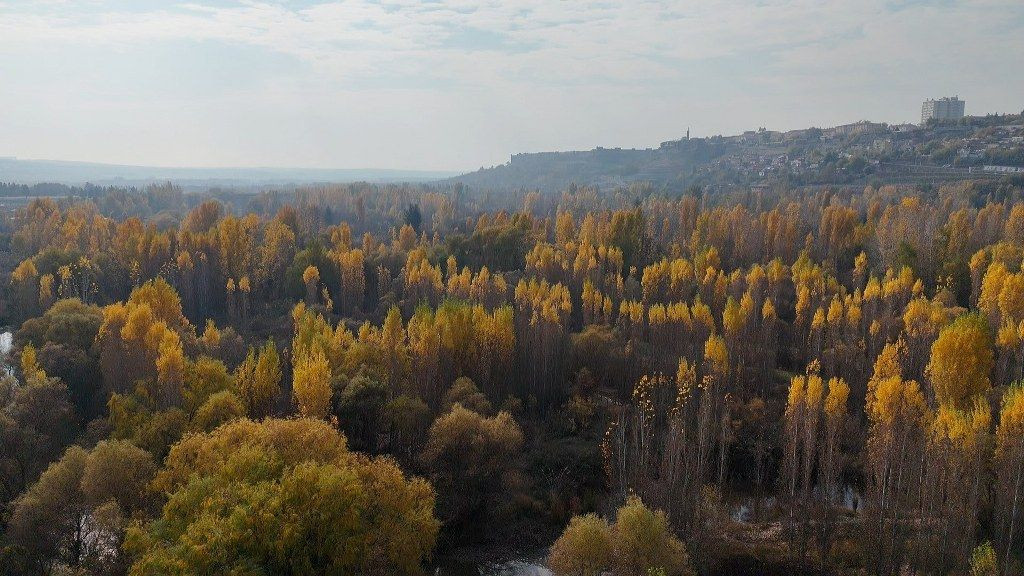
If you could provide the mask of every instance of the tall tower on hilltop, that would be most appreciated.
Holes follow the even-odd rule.
[[[965,101],[958,98],[958,96],[952,97],[945,97],[938,99],[926,99],[922,105],[921,124],[925,125],[928,121],[933,119],[941,121],[954,120],[958,120],[964,118],[965,105]]]

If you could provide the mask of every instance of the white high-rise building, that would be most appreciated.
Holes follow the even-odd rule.
[[[928,120],[934,119],[942,121],[951,120],[958,120],[964,117],[965,101],[958,98],[958,96],[951,97],[945,97],[938,99],[928,99],[922,104],[921,125],[927,124]]]

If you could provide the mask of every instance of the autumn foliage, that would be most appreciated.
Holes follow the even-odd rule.
[[[945,574],[1021,570],[1024,544],[1024,219],[1019,182],[990,180],[915,188],[900,186],[661,190],[641,184],[615,191],[576,186],[557,194],[495,194],[454,185],[326,185],[251,194],[222,190],[187,195],[170,184],[132,193],[110,190],[92,200],[36,198],[0,218],[0,274],[4,320],[17,325],[13,350],[0,372],[0,571],[7,573],[416,573],[463,546],[484,548],[507,542],[538,550],[563,528],[547,559],[558,574],[702,574],[748,562],[785,571]]]

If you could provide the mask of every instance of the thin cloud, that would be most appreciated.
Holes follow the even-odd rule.
[[[986,0],[966,2],[809,1],[742,2],[737,0],[604,2],[564,0],[414,2],[351,0],[294,7],[274,2],[190,2],[143,9],[129,3],[0,3],[0,69],[6,80],[29,85],[0,95],[0,105],[45,121],[44,102],[116,114],[90,98],[123,75],[139,75],[139,54],[157,53],[155,66],[178,46],[217,60],[231,57],[227,46],[291,60],[290,66],[253,63],[244,83],[207,81],[181,84],[181,66],[162,88],[157,80],[123,90],[141,119],[146,112],[177,115],[179,124],[219,117],[230,101],[244,98],[256,114],[242,139],[264,138],[298,111],[324,126],[365,127],[354,111],[383,114],[360,139],[380,144],[356,146],[327,130],[316,131],[322,147],[343,152],[292,159],[284,147],[239,146],[237,151],[214,151],[222,159],[245,159],[241,152],[255,155],[249,164],[372,162],[365,150],[382,150],[374,165],[392,165],[386,153],[420,162],[416,167],[460,168],[497,162],[526,145],[554,149],[573,146],[654,144],[693,125],[698,133],[723,133],[762,124],[782,128],[859,119],[909,120],[916,100],[956,90],[978,106],[1021,107],[1013,98],[1024,91],[1021,75],[1005,74],[1024,59],[1024,6],[1017,0]],[[132,154],[175,154],[178,162],[188,160],[187,150],[172,143],[132,149]],[[416,142],[395,141],[410,131],[439,135],[414,155]],[[0,153],[20,153],[18,134],[0,138]],[[377,109],[381,101],[410,110],[429,107],[431,116]],[[42,78],[32,66],[41,59],[57,73]],[[121,152],[113,142],[101,154],[109,160]],[[86,140],[91,127],[65,125]],[[520,122],[535,118],[551,119],[544,127]],[[486,133],[494,142],[481,144]]]

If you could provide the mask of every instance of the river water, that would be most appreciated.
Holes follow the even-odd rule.
[[[543,552],[533,554],[518,554],[510,558],[500,560],[486,561],[470,556],[462,559],[448,558],[441,560],[433,571],[434,576],[553,576],[553,573],[544,566],[545,559]]]
[[[501,563],[494,563],[472,564],[439,567],[434,571],[435,576],[552,576],[552,572],[543,566],[527,561],[512,561]]]

